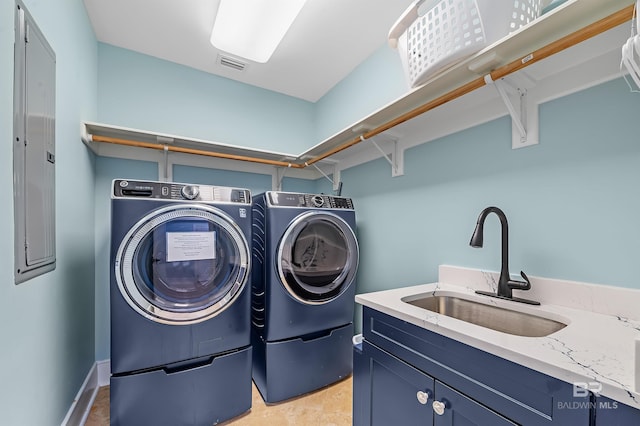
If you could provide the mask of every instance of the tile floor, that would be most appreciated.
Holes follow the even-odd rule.
[[[252,408],[249,412],[223,424],[226,426],[287,426],[291,425],[318,426],[346,426],[351,425],[352,413],[352,378],[350,377],[330,386],[300,397],[277,404],[265,405],[254,384],[252,392]],[[109,426],[109,387],[103,387],[99,391],[86,423],[85,426]]]

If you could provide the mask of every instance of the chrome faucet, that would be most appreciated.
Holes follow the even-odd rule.
[[[508,224],[506,216],[502,210],[496,207],[487,207],[479,215],[476,226],[470,241],[470,247],[479,248],[483,246],[483,229],[485,220],[490,213],[495,213],[499,218],[501,225],[501,235],[502,239],[501,248],[501,268],[497,291],[497,293],[481,291],[477,290],[476,293],[484,295],[536,305],[540,304],[539,302],[513,297],[512,292],[513,289],[524,290],[530,290],[531,284],[526,274],[522,271],[520,273],[524,281],[511,280],[508,265]]]

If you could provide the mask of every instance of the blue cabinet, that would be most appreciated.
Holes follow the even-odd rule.
[[[435,403],[440,403],[442,408],[439,412],[436,405],[433,405],[434,411],[435,426],[454,426],[473,425],[514,426],[515,424],[504,417],[444,384],[436,381]]]
[[[365,403],[371,404],[364,411],[370,413],[361,424],[369,424],[373,426],[402,425],[433,425],[431,404],[435,390],[435,382],[433,378],[366,342],[363,342],[363,355],[369,366],[369,373],[371,386],[369,398]]]
[[[595,419],[591,397],[574,397],[572,385],[430,331],[366,307],[363,308],[363,345],[354,353],[354,425],[492,425],[592,425]]]
[[[365,341],[362,350],[362,358],[369,367],[370,390],[367,398],[361,399],[366,406],[361,412],[364,416],[353,420],[355,425],[368,425],[379,426],[398,425],[447,426],[473,424],[499,426],[511,426],[515,424],[496,413],[430,376]]]
[[[600,396],[595,399],[595,426],[623,426],[640,425],[640,410],[610,399],[605,397]]]

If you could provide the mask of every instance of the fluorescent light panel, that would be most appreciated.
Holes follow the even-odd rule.
[[[260,63],[264,63],[268,61],[307,0],[220,0],[219,8],[215,20],[211,37],[211,43],[217,48],[228,53]]]

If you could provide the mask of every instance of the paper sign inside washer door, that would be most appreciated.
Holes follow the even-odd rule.
[[[166,232],[167,250],[167,262],[186,261],[198,260],[215,259],[215,231],[213,232]]]

